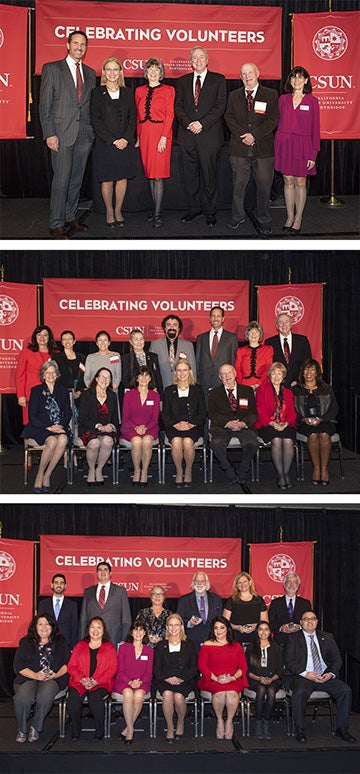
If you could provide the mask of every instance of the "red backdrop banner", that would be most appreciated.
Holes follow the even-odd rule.
[[[310,72],[314,95],[318,98],[320,106],[320,134],[322,139],[356,139],[360,137],[360,62],[359,53],[360,11],[355,11],[345,12],[294,14],[294,64],[303,66]]]
[[[16,7],[0,4],[1,19],[0,40],[0,139],[22,139],[26,137],[26,63],[27,41],[27,7]],[[15,40],[16,42],[16,53],[14,52]]]
[[[312,602],[313,596],[313,542],[302,542],[282,543],[273,543],[250,544],[250,572],[254,580],[257,593],[264,598],[265,602],[269,607],[272,599],[284,595],[283,580],[288,572],[297,573],[301,579],[299,594]]]
[[[237,333],[240,340],[248,321],[249,299],[249,282],[245,280],[230,281],[200,280],[90,280],[57,279],[44,279],[44,319],[57,337],[64,328],[73,328],[78,340],[92,340],[99,329],[107,329],[113,340],[128,340],[132,328],[141,328],[147,341],[164,336],[160,321],[169,313],[182,317],[183,325],[182,337],[193,342],[198,334],[209,328],[209,313],[212,306],[220,304],[225,310],[226,329]]]
[[[33,614],[33,579],[34,547],[33,542],[29,541],[0,539],[0,647],[17,647],[21,637],[25,636]]]
[[[20,352],[27,344],[29,340],[29,334],[36,326],[36,285],[1,282],[0,287],[0,393],[16,393],[15,374]]]
[[[305,335],[309,338],[313,357],[322,363],[322,283],[310,283],[308,284],[258,286],[258,319],[264,330],[265,338],[276,335],[275,319],[278,313],[286,312],[291,314],[293,321],[292,333]]]
[[[61,535],[41,535],[40,540],[40,594],[51,594],[50,581],[56,571],[64,573],[67,580],[67,593],[76,596],[82,596],[84,588],[97,583],[96,566],[99,561],[109,561],[112,567],[112,581],[125,587],[130,597],[146,597],[154,584],[163,584],[168,597],[177,597],[190,591],[190,584],[194,573],[199,570],[205,571],[209,576],[212,590],[223,597],[230,596],[233,579],[241,568],[241,539],[184,538],[79,536]]]
[[[99,75],[104,58],[114,54],[122,60],[125,77],[143,77],[144,64],[148,58],[155,56],[163,60],[167,77],[175,78],[189,72],[189,51],[196,44],[202,45],[209,51],[210,69],[224,74],[227,78],[238,79],[241,64],[250,60],[256,62],[264,79],[281,79],[281,26],[282,12],[280,8],[258,7],[242,7],[234,5],[192,5],[157,3],[105,3],[85,2],[77,3],[39,0],[36,4],[36,72],[40,73],[43,63],[62,58],[66,55],[66,38],[71,31],[78,29],[84,30],[90,39],[85,63],[95,68]]]

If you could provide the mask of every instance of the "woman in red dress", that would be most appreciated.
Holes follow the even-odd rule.
[[[172,141],[172,127],[174,116],[174,110],[175,88],[161,83],[164,77],[164,66],[160,59],[152,58],[145,63],[144,76],[148,83],[137,88],[135,92],[135,99],[137,111],[137,133],[140,153],[145,175],[150,181],[150,186],[154,207],[154,213],[147,219],[153,223],[153,227],[158,228],[162,226],[161,210],[164,188],[164,178],[170,178],[170,161]]]
[[[296,435],[296,424],[297,416],[294,405],[294,399],[292,391],[283,386],[283,382],[286,376],[286,368],[281,362],[274,362],[269,369],[268,379],[256,392],[256,405],[258,417],[254,425],[262,439],[267,443],[271,441],[271,456],[278,475],[278,487],[284,490],[293,486],[290,479],[289,474],[294,454],[294,443]]]
[[[247,675],[247,664],[243,648],[240,643],[234,641],[232,629],[229,621],[224,616],[217,616],[212,620],[209,639],[201,646],[198,658],[198,668],[202,675],[198,683],[198,689],[212,693],[212,704],[217,720],[216,738],[221,739],[231,739],[233,735],[233,718],[239,705],[239,695],[243,689],[248,686]],[[225,706],[227,711],[227,717],[224,724],[223,713]]]
[[[257,387],[267,379],[268,370],[273,360],[273,348],[268,345],[264,345],[260,343],[264,336],[263,327],[256,321],[251,321],[247,326],[244,333],[244,339],[248,342],[248,346],[241,347],[237,350],[235,362],[236,378],[238,383],[250,386],[256,391]]]

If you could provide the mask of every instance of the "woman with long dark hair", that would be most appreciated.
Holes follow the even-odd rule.
[[[79,412],[79,435],[87,448],[86,455],[89,470],[87,480],[88,486],[104,486],[103,468],[110,456],[114,442],[116,441],[118,429],[118,419],[117,400],[112,388],[112,375],[110,369],[102,367],[96,373],[88,389],[83,392],[80,399]]]
[[[259,739],[271,739],[269,728],[269,723],[274,707],[276,691],[280,688],[283,668],[282,653],[280,646],[273,641],[269,624],[261,620],[257,625],[253,642],[247,647],[246,658],[248,665],[248,672],[249,688],[256,693],[255,704],[255,715],[256,723],[255,736]]]
[[[144,698],[149,691],[152,679],[153,651],[148,643],[148,635],[143,621],[139,618],[131,626],[125,642],[119,647],[118,656],[118,666],[114,685],[113,698],[118,700],[120,693],[123,701],[123,712],[126,725],[121,734],[127,745],[133,742],[134,724],[142,709]]]
[[[32,333],[31,339],[27,346],[20,352],[16,373],[16,390],[18,398],[18,404],[22,407],[23,419],[23,424],[26,425],[28,421],[28,404],[32,387],[40,383],[39,375],[42,364],[51,358],[58,350],[52,331],[47,325],[38,325]]]
[[[144,489],[148,482],[148,468],[151,460],[153,444],[158,437],[158,424],[160,409],[160,396],[154,389],[151,373],[146,365],[141,367],[135,377],[135,387],[125,393],[122,414],[122,422],[120,434],[121,438],[131,442],[131,453],[134,466],[133,485]]]

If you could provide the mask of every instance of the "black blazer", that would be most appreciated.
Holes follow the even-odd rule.
[[[57,623],[60,631],[71,650],[78,641],[78,611],[76,603],[72,600],[66,597],[64,597]],[[53,615],[54,617],[53,596],[42,599],[39,603],[38,608],[38,613],[45,613]]]
[[[181,678],[186,682],[194,682],[193,690],[195,690],[195,679],[197,676],[197,659],[194,644],[191,639],[181,641],[179,656],[179,664],[181,672]],[[161,681],[172,675],[171,669],[172,669],[169,650],[168,641],[164,640],[156,644],[154,651],[154,655],[153,674],[155,681]]]
[[[195,139],[199,142],[203,142],[208,146],[215,148],[221,146],[224,140],[222,118],[225,112],[227,91],[225,77],[219,73],[208,71],[205,78],[199,97],[198,105],[195,107],[193,91],[193,72],[179,78],[176,85],[175,114],[179,123],[177,139],[180,145],[192,145]],[[203,127],[202,133],[195,135],[186,128],[193,121],[200,121]]]
[[[40,656],[38,644],[34,642],[30,642],[27,635],[21,639],[18,647],[15,653],[13,667],[16,676],[14,682],[17,685],[25,683],[34,679],[23,676],[20,672],[26,668],[28,668],[35,672],[40,671]],[[56,673],[63,665],[68,663],[70,656],[70,651],[64,636],[60,635],[53,641],[52,646],[50,660],[50,667]],[[56,683],[59,685],[59,690],[63,690],[66,686],[68,681],[68,674],[66,673],[56,679]]]
[[[64,352],[54,353],[53,359],[58,363],[60,371],[59,383],[66,387],[68,389],[73,389],[74,386],[72,372],[69,366],[70,364],[74,364],[74,360],[69,361]],[[78,380],[76,390],[81,391],[85,388],[84,380],[85,364],[86,356],[79,352],[76,352],[77,359],[76,363],[84,365],[82,370],[79,366],[77,378]]]
[[[310,344],[308,338],[304,335],[292,333],[292,348],[289,362],[287,365],[280,341],[280,334],[276,335],[265,340],[265,344],[272,345],[274,354],[273,357],[273,362],[280,362],[284,364],[287,369],[287,374],[283,384],[289,388],[293,382],[298,380],[300,368],[304,361],[312,357]]]
[[[284,654],[284,662],[287,669],[293,676],[299,675],[306,669],[307,657],[307,650],[306,643],[303,631],[299,631],[288,638]],[[322,657],[327,667],[326,671],[334,673],[338,677],[342,662],[341,656],[339,650],[332,634],[317,629],[316,633],[318,640]]]
[[[136,110],[135,101],[132,92],[128,89],[124,87],[120,88],[119,100],[112,100],[105,85],[96,87],[92,92],[90,103],[90,118],[96,137],[109,146],[117,139],[123,138],[133,145],[136,126]]]
[[[290,637],[294,636],[293,633],[289,634],[285,634],[279,631],[280,627],[285,624],[289,623],[289,618],[285,595],[272,600],[269,609],[269,620],[271,629],[274,634],[274,638],[279,644],[284,645]],[[307,611],[311,610],[311,601],[300,596],[296,596],[296,597],[292,620],[294,624],[299,624],[303,613]]]
[[[88,432],[96,433],[95,426],[99,421],[97,410],[96,388],[88,388],[80,395],[79,414],[79,437]],[[108,389],[106,401],[109,409],[108,422],[114,425],[116,429],[118,429],[119,423],[116,394]]]
[[[206,418],[206,407],[203,389],[199,384],[189,385],[189,393],[187,401],[187,406],[188,422],[198,426],[204,426]],[[161,418],[164,426],[171,426],[179,421],[179,400],[177,386],[172,384],[166,388],[164,394],[164,400],[163,409],[161,413]]]
[[[229,155],[246,158],[250,147],[242,143],[240,136],[249,132],[255,137],[255,144],[251,149],[257,158],[270,158],[274,156],[274,132],[279,118],[278,97],[276,90],[259,85],[254,102],[262,102],[266,104],[265,113],[248,112],[247,101],[244,88],[237,89],[229,93],[227,107],[224,118],[231,133],[229,151]]]
[[[218,371],[221,366],[227,363],[234,365],[236,354],[238,347],[238,340],[236,334],[224,329],[220,338],[214,361],[212,361],[209,343],[209,331],[199,334],[196,340],[196,358],[197,378],[204,390],[206,395],[209,389],[219,385]]]
[[[188,628],[188,623],[192,616],[200,617],[200,612],[197,604],[195,591],[179,597],[177,608],[177,612],[182,618],[184,622],[185,632],[187,636],[193,641],[197,652],[197,654],[202,643],[208,638],[210,630],[210,623],[215,616],[221,616],[223,607],[222,598],[217,594],[209,591],[207,592],[208,610],[208,616],[205,623],[200,623],[192,628]]]
[[[145,351],[146,359],[146,364],[152,374],[154,384],[160,396],[160,399],[163,400],[163,392],[164,394],[162,379],[159,365],[158,356],[156,353]],[[129,389],[133,387],[132,378],[138,371],[138,364],[135,355],[134,356],[133,364],[135,369],[134,373],[131,372],[131,352],[125,354],[121,356],[122,366],[122,389]]]
[[[237,411],[233,412],[228,399],[226,390],[222,384],[209,392],[208,411],[209,418],[213,427],[224,427],[230,420],[237,419],[244,422],[250,427],[253,425],[257,418],[256,403],[253,389],[249,386],[243,385],[237,383]],[[247,401],[247,405],[240,406],[239,401],[242,399]]]

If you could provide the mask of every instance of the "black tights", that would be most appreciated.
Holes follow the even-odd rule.
[[[155,217],[160,216],[161,212],[161,208],[164,190],[164,183],[163,179],[159,178],[150,179],[150,188],[155,208]]]
[[[256,688],[255,709],[255,716],[257,721],[262,719],[269,721],[271,717],[275,701],[275,696],[277,689],[274,684],[266,685],[257,682]]]
[[[279,476],[279,484],[285,485],[284,484],[288,483],[288,476],[293,459],[294,453],[294,444],[292,439],[288,438],[275,437],[272,441],[271,452],[273,462]]]

